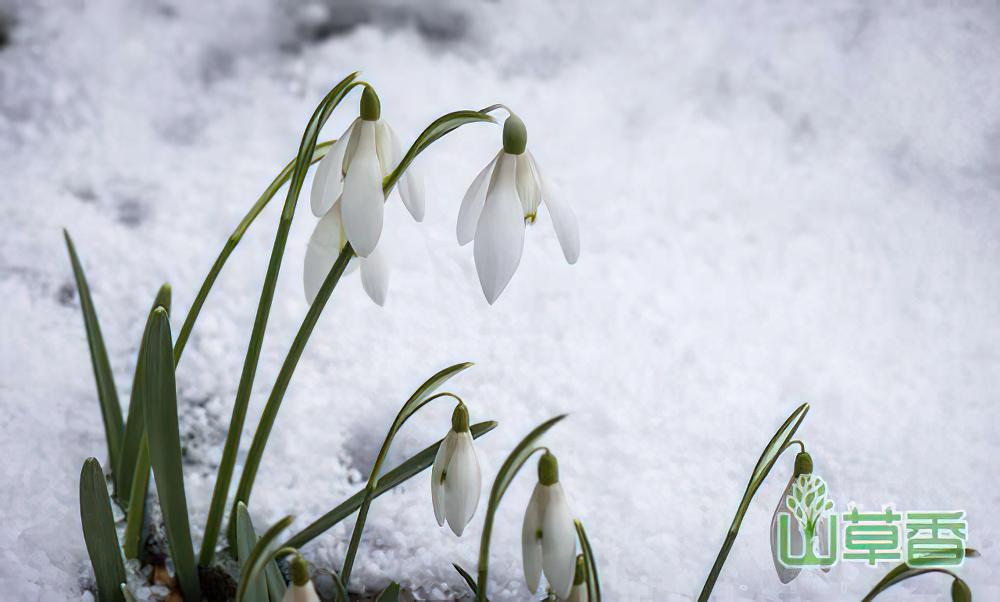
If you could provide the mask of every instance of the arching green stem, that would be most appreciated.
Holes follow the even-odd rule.
[[[559,415],[543,423],[530,432],[513,450],[502,465],[493,484],[486,513],[480,545],[476,596],[477,602],[487,602],[489,548],[496,511],[503,496],[514,477],[528,459],[535,453],[546,448],[533,446],[535,442],[554,425],[563,419],[567,415]]]
[[[706,602],[709,598],[734,542],[744,517],[754,496],[780,456],[789,446],[793,436],[804,419],[810,404],[804,403],[793,411],[775,433],[764,449],[752,473],[745,492],[723,544],[698,598],[698,602]]]
[[[350,90],[357,85],[355,73],[345,78],[332,89],[318,106],[306,127],[292,173],[265,277],[236,395],[234,405],[208,515],[200,555],[200,565],[209,566],[214,556],[215,546],[220,529],[252,387],[255,377],[281,264],[297,201],[316,147],[319,132],[335,108]]]
[[[471,362],[452,366],[434,375],[419,388],[401,408],[386,435],[369,476],[364,495],[354,527],[341,574],[341,578],[346,587],[349,583],[350,577],[371,502],[377,494],[379,479],[383,465],[395,436],[406,421],[424,406],[439,398],[449,397],[460,400],[456,395],[446,392],[430,395],[432,391],[449,378],[471,366]]]

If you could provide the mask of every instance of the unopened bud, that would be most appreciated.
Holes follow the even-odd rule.
[[[519,155],[524,153],[526,148],[527,138],[526,128],[522,120],[515,115],[509,115],[505,121],[503,128],[503,148],[506,153],[514,155]]]
[[[378,121],[380,117],[380,101],[373,88],[365,85],[360,102],[360,115],[363,120],[370,121]]]
[[[539,481],[542,485],[549,486],[553,485],[559,481],[558,461],[554,455],[547,451],[541,456],[538,465],[538,475]]]

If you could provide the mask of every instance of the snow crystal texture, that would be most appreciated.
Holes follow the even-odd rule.
[[[87,271],[121,395],[126,398],[146,310],[161,281],[174,286],[174,332],[226,237],[258,194],[295,151],[312,108],[331,85],[356,68],[380,90],[383,113],[406,142],[444,111],[505,102],[529,125],[529,147],[580,217],[583,252],[577,266],[565,265],[545,211],[529,230],[521,268],[494,308],[484,302],[470,250],[455,243],[454,224],[463,190],[499,145],[499,129],[468,125],[417,160],[427,179],[427,219],[415,225],[397,200],[388,204],[385,233],[394,268],[388,302],[381,310],[367,299],[355,274],[336,290],[295,373],[263,462],[250,507],[259,526],[292,512],[300,528],[360,487],[396,408],[427,375],[458,360],[478,363],[451,387],[470,403],[473,420],[497,419],[501,426],[478,445],[487,485],[510,448],[534,425],[560,412],[571,413],[545,440],[561,458],[562,481],[596,548],[609,601],[692,599],[708,572],[761,447],[786,414],[804,400],[813,406],[800,432],[839,506],[967,510],[971,545],[984,555],[960,569],[979,599],[1000,599],[998,545],[1000,381],[1000,10],[994,2],[588,2],[261,2],[4,0],[0,2],[0,174],[2,181],[0,256],[0,597],[12,600],[79,600],[93,583],[78,521],[77,478],[85,457],[107,458],[79,306],[59,229],[70,228]],[[247,233],[207,303],[178,371],[187,486],[198,541],[277,220],[279,198]],[[468,594],[450,563],[475,569],[483,506],[462,540],[434,523],[426,474],[374,502],[353,580],[373,592],[395,578],[427,600]],[[715,592],[719,600],[858,599],[889,569],[843,563],[828,574],[806,571],[788,587],[778,584],[767,549],[769,516],[791,467],[787,456],[752,505]],[[302,258],[314,221],[304,194],[292,230],[253,394],[243,450],[306,306],[301,285]],[[491,595],[497,601],[527,599],[520,575],[519,522],[534,478],[526,472],[506,494],[493,540]],[[391,456],[394,463],[445,434],[451,409],[444,403],[407,423]],[[349,520],[304,549],[318,567],[340,566],[352,524]],[[931,575],[892,590],[885,599],[941,600],[948,581]],[[353,98],[325,129],[325,138],[337,135],[355,109]]]

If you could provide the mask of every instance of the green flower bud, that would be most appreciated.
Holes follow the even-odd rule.
[[[803,474],[809,474],[813,472],[813,462],[811,457],[807,452],[803,451],[798,453],[795,460],[794,471],[794,477],[797,477]]]
[[[586,567],[583,555],[581,554],[576,556],[576,566],[573,584],[574,586],[583,584],[586,577]]]
[[[457,433],[461,433],[470,431],[469,422],[469,416],[468,411],[465,405],[460,403],[456,407],[452,416],[452,429]]]
[[[524,153],[526,148],[527,138],[526,128],[522,120],[515,115],[510,115],[505,121],[503,128],[503,148],[506,153],[514,155],[519,155]]]
[[[538,464],[538,477],[541,484],[547,486],[551,486],[559,481],[558,462],[554,455],[547,451],[541,457]]]
[[[360,115],[363,120],[370,121],[377,121],[380,117],[380,100],[372,87],[365,86],[362,95],[360,103]]]
[[[966,582],[959,578],[955,578],[952,583],[951,594],[953,602],[972,602],[972,597],[971,590]]]
[[[290,570],[292,582],[298,586],[305,586],[310,580],[308,563],[300,554],[296,553],[290,563]]]

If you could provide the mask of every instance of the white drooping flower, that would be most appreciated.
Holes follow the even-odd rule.
[[[307,563],[301,555],[296,554],[290,564],[291,580],[287,588],[283,597],[282,602],[321,602],[309,575]]]
[[[555,456],[547,451],[539,461],[539,478],[526,510],[522,531],[522,547],[524,574],[528,589],[533,594],[538,590],[541,574],[545,575],[551,589],[561,599],[569,598],[574,582],[576,559],[576,536],[574,520],[561,485],[558,480],[558,465]]]
[[[464,196],[458,216],[457,235],[460,246],[474,240],[474,258],[482,289],[489,303],[493,303],[507,285],[518,267],[522,252],[526,225],[535,221],[539,206],[544,203],[547,209],[567,263],[574,264],[579,256],[579,229],[573,209],[552,192],[551,187],[542,176],[532,155],[526,149],[527,134],[523,123],[516,115],[510,115],[504,123],[503,147],[494,158],[477,176]]]
[[[379,306],[384,303],[388,285],[388,264],[379,243],[382,232],[385,200],[383,181],[400,163],[402,151],[400,141],[391,127],[380,115],[378,97],[367,87],[361,100],[361,116],[354,121],[337,140],[317,166],[313,182],[310,201],[312,212],[321,218],[314,231],[307,250],[304,281],[307,299],[311,303],[337,256],[348,241],[361,260],[361,276],[367,293]],[[422,221],[424,214],[424,197],[422,180],[411,164],[398,180],[398,190],[403,203],[417,222]]]
[[[793,475],[780,497],[772,517],[770,535],[770,541],[773,563],[780,581],[785,585],[795,579],[800,573],[800,568],[786,566],[781,562],[778,549],[779,517],[783,514],[788,516],[789,531],[788,552],[791,557],[801,557],[805,551],[805,546],[812,546],[819,555],[824,557],[829,554],[829,532],[826,513],[834,504],[826,498],[826,487],[821,478],[812,474],[813,464],[810,454],[803,450],[796,456]],[[805,484],[814,484],[822,489],[821,495],[815,495],[810,498],[817,507],[807,509],[796,505],[795,495]],[[829,572],[831,566],[822,566],[823,572]],[[804,540],[809,535],[811,540]]]
[[[457,536],[461,536],[465,528],[474,516],[481,493],[481,472],[469,426],[468,412],[465,406],[460,404],[454,411],[452,419],[452,427],[439,447],[432,469],[431,479],[432,501],[435,517],[440,527],[446,522]]]

